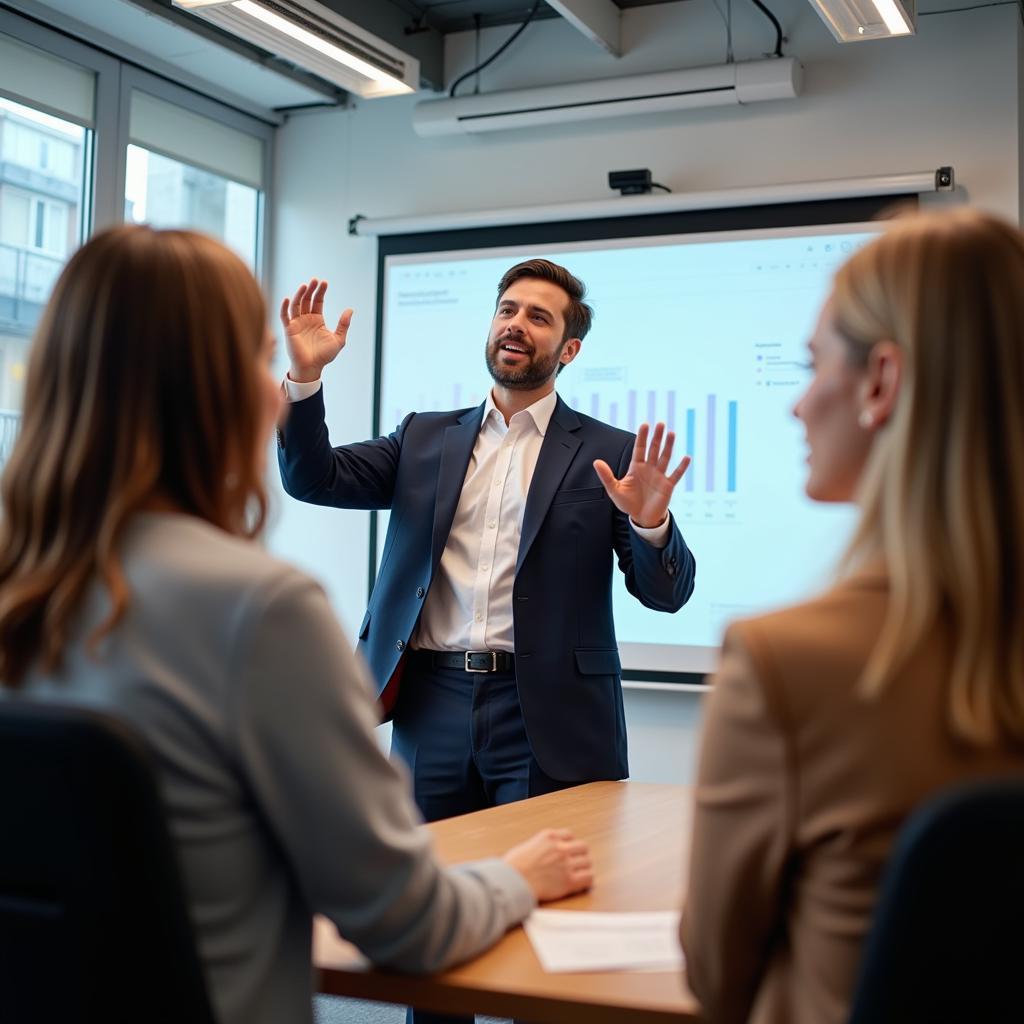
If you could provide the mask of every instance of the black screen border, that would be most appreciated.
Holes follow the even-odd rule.
[[[551,244],[763,229],[820,226],[867,222],[880,218],[896,207],[916,206],[917,198],[904,195],[884,195],[652,214],[558,221],[450,230],[438,230],[378,236],[372,437],[380,437],[385,262],[389,256],[526,246],[542,247]],[[705,685],[707,679],[703,673],[623,669],[622,680],[687,685]],[[371,513],[367,595],[372,591],[377,575],[378,517],[376,512]]]

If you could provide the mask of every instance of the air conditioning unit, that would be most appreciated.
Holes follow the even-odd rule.
[[[414,129],[420,136],[441,136],[465,133],[477,133],[651,113],[796,98],[802,83],[802,66],[793,58],[778,58],[642,75],[419,102],[414,111]]]
[[[413,92],[419,87],[419,61],[314,0],[172,0],[173,4],[297,66],[365,98]]]

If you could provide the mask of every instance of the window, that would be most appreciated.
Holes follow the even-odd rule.
[[[197,228],[222,239],[259,272],[267,237],[262,225],[272,126],[6,10],[0,40],[0,469],[17,430],[30,339],[62,267],[73,251],[95,228],[126,221]]]
[[[264,170],[268,141],[221,119],[215,119],[202,110],[182,107],[166,84],[135,76],[130,93],[130,141],[127,154],[125,194],[125,220],[162,227],[190,227],[214,235],[231,247],[256,270],[260,264],[259,252]]]
[[[5,441],[0,446],[0,461],[10,441],[10,423],[21,405],[29,341],[64,262],[81,240],[87,196],[92,133],[88,127],[0,95],[0,304],[0,409]]]

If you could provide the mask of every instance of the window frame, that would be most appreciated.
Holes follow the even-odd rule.
[[[262,171],[263,187],[258,191],[256,247],[254,273],[265,285],[268,278],[269,254],[268,196],[270,191],[273,160],[274,127],[252,116],[229,107],[218,101],[134,66],[125,64],[120,75],[119,109],[120,113],[118,150],[122,155],[121,217],[123,221],[124,193],[124,177],[130,134],[131,98],[133,91],[143,92],[197,114],[259,138],[262,144]],[[171,150],[162,154],[180,160]]]
[[[258,194],[256,250],[254,272],[265,287],[270,273],[273,148],[275,125],[237,109],[213,94],[204,94],[139,67],[125,56],[112,55],[83,40],[47,26],[4,7],[0,33],[92,72],[95,77],[94,118],[89,141],[91,151],[87,160],[78,234],[83,242],[103,228],[124,223],[126,171],[131,91],[141,91],[259,138],[262,144],[263,185]],[[52,110],[29,97],[10,96],[16,102],[25,103],[75,123],[82,123],[60,111]]]

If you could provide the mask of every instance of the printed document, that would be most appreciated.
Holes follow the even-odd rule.
[[[683,956],[679,943],[680,911],[634,912],[597,912],[550,910],[535,910],[525,922],[524,927],[542,967],[549,972],[587,972],[625,970],[682,970]]]

